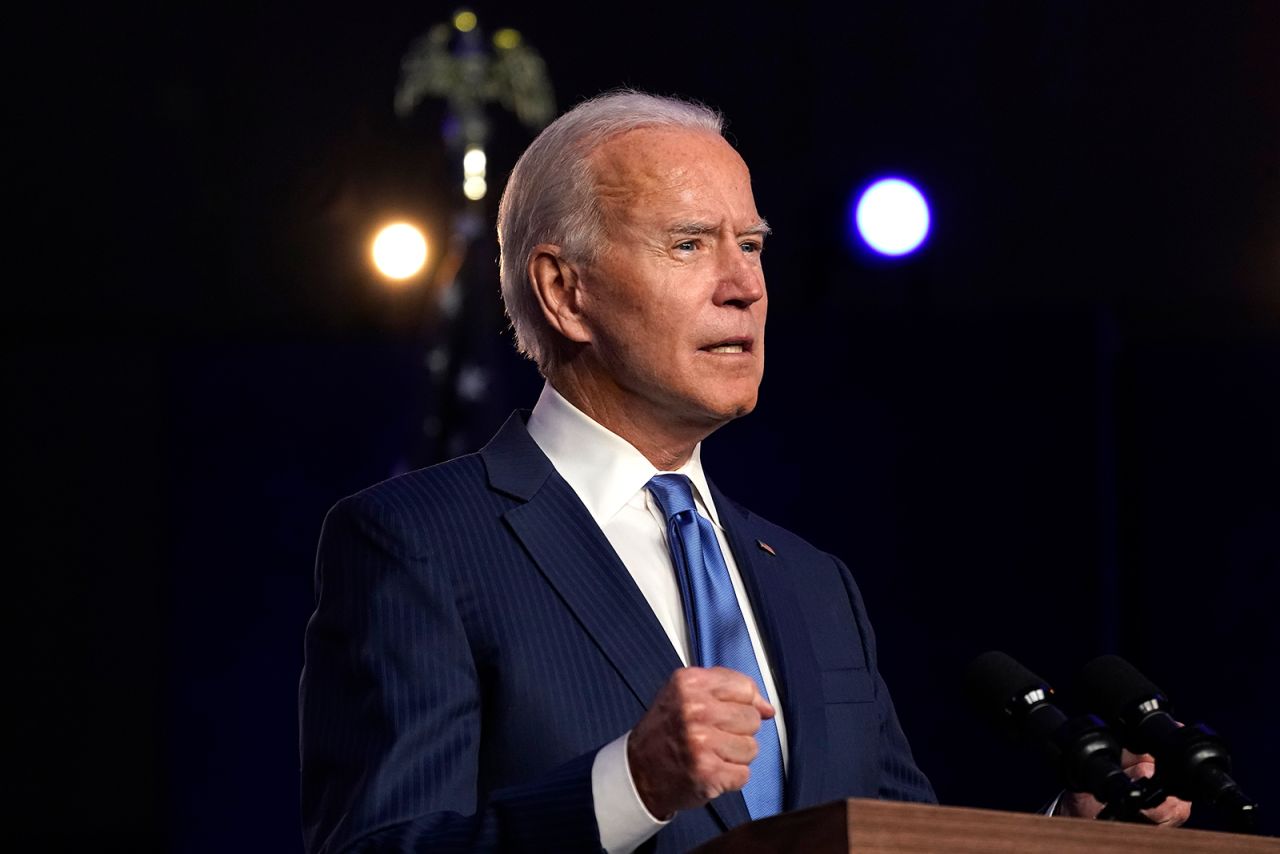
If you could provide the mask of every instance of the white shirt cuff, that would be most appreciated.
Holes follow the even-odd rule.
[[[629,854],[669,823],[653,817],[648,811],[636,790],[627,759],[628,732],[604,747],[597,753],[592,768],[592,789],[594,808],[602,846],[609,854]]]

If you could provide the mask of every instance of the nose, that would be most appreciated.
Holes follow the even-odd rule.
[[[714,300],[717,305],[725,305],[738,308],[747,308],[765,296],[765,282],[758,252],[745,252],[737,241],[728,241],[721,251],[717,273],[718,279]]]

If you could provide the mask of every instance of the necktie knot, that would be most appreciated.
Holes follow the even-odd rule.
[[[661,474],[653,477],[648,483],[648,489],[662,511],[665,518],[669,521],[681,513],[695,509],[691,483],[687,476],[678,474]]]

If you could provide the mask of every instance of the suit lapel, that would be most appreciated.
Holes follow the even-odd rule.
[[[525,430],[521,413],[515,413],[482,453],[493,487],[524,501],[503,514],[506,522],[539,569],[646,710],[656,694],[681,663],[656,617],[618,556],[575,493],[559,475]]]
[[[482,453],[492,487],[524,502],[505,512],[504,519],[542,573],[645,709],[682,663],[648,603],[612,547],[577,496],[526,432],[523,414],[515,412]],[[719,797],[708,805],[727,830],[751,819],[740,791]]]
[[[759,524],[748,512],[729,500],[711,483],[712,494],[741,574],[768,654],[775,682],[781,694],[787,732],[788,760],[784,809],[791,810],[818,803],[822,787],[823,752],[826,748],[826,726],[823,700],[810,635],[793,589],[785,552],[777,552],[763,540]]]
[[[507,512],[505,518],[542,573],[646,709],[673,672],[682,664],[664,631],[625,567],[570,487],[555,474],[530,501]]]

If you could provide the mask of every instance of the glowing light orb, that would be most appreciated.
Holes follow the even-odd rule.
[[[495,32],[492,39],[494,46],[500,49],[507,50],[516,48],[520,45],[522,38],[520,33],[516,30],[509,28],[502,28]]]
[[[470,176],[464,179],[463,188],[463,192],[467,199],[474,201],[478,201],[484,198],[487,191],[487,185],[484,177],[474,176]]]
[[[372,256],[375,267],[387,278],[399,281],[413,277],[423,269],[427,256],[427,246],[425,238],[419,230],[410,224],[401,222],[389,225],[380,230],[373,241]]]
[[[468,149],[465,154],[463,160],[464,173],[469,176],[476,175],[483,177],[485,173],[487,160],[485,152],[479,148],[474,147]]]
[[[464,9],[455,13],[453,21],[455,28],[461,32],[469,32],[475,28],[477,24],[477,17],[474,12]]]
[[[928,205],[922,193],[909,182],[896,178],[887,178],[874,183],[864,191],[857,201],[854,217],[857,232],[869,247],[880,254],[891,256],[901,256],[916,250],[925,240],[929,232],[931,219]]]
[[[477,201],[483,198],[487,191],[485,177],[487,157],[481,148],[473,146],[466,151],[463,160],[464,176],[463,191],[468,200]]]

